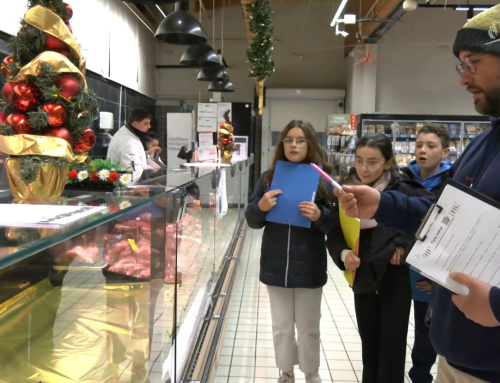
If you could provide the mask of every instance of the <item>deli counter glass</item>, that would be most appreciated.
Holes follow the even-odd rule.
[[[10,383],[19,382],[67,383],[72,382],[179,382],[185,374],[209,307],[213,304],[212,292],[222,277],[223,265],[232,257],[231,243],[239,236],[248,196],[242,188],[242,179],[248,178],[248,161],[227,168],[195,169],[163,169],[137,185],[112,192],[66,191],[61,198],[37,203],[13,200],[8,191],[0,195],[0,203],[12,205],[42,205],[48,212],[55,206],[95,207],[97,212],[60,227],[47,227],[34,223],[23,226],[3,225],[0,230],[0,382]]]

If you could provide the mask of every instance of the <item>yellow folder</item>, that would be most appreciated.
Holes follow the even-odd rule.
[[[360,224],[360,220],[355,218],[348,217],[345,213],[345,211],[339,204],[339,214],[342,231],[347,245],[356,255],[359,255]],[[354,283],[355,275],[356,271],[345,270],[344,275],[350,286],[352,287]]]

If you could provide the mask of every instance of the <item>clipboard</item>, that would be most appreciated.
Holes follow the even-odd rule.
[[[436,203],[431,206],[416,234],[416,242],[406,259],[411,268],[427,278],[460,295],[468,295],[468,288],[451,279],[448,273],[455,271],[466,273],[493,286],[500,287],[500,243],[500,203],[462,184],[450,179],[445,183],[441,195]]]
[[[309,164],[303,163],[296,163],[285,161],[278,161],[275,170],[270,190],[281,190],[282,194],[277,197],[277,204],[266,214],[266,221],[271,222],[307,228],[311,228],[311,220],[303,216],[299,209],[300,202],[309,201],[314,202],[319,183],[320,175]]]

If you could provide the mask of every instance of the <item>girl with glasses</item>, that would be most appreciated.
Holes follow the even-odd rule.
[[[303,215],[312,221],[311,229],[268,222],[265,220],[267,212],[279,203],[279,190],[269,191],[277,161],[288,161],[296,163],[323,163],[324,155],[318,143],[316,132],[311,124],[295,119],[289,123],[282,132],[271,169],[263,174],[257,183],[246,213],[246,220],[252,229],[264,229],[262,241],[260,268],[260,281],[267,286],[271,310],[273,329],[273,337],[277,367],[283,372],[278,383],[295,383],[294,366],[297,365],[304,374],[307,383],[321,383],[318,371],[320,364],[320,311],[322,296],[322,287],[327,283],[327,258],[325,240],[329,218],[328,192],[331,196],[331,187],[324,182],[319,182],[316,201],[304,201],[298,206]]]
[[[412,239],[402,235],[396,230],[379,225],[374,219],[361,220],[361,231],[357,255],[347,247],[340,224],[338,203],[336,199],[330,214],[331,229],[327,238],[327,247],[334,261],[341,270],[356,270],[353,288],[357,322],[362,344],[363,374],[361,383],[403,383],[405,379],[405,366],[407,334],[412,295],[408,268],[402,264],[401,257],[408,246],[412,243]],[[417,182],[402,180],[395,164],[391,140],[383,134],[363,136],[357,143],[355,153],[355,165],[344,182],[347,185],[368,185],[382,192],[388,190],[397,190],[410,196],[426,196],[430,194]]]

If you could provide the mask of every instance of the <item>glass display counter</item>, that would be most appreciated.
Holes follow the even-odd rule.
[[[0,382],[45,382],[49,383],[76,382],[179,382],[186,367],[211,300],[213,288],[219,281],[224,263],[231,257],[231,243],[239,234],[248,196],[241,188],[241,180],[248,177],[248,161],[228,168],[196,169],[162,169],[140,184],[110,193],[68,191],[59,199],[37,203],[49,209],[53,205],[76,206],[100,206],[101,211],[60,228],[34,227],[0,227]],[[1,204],[35,204],[13,200],[5,191],[0,197]]]

